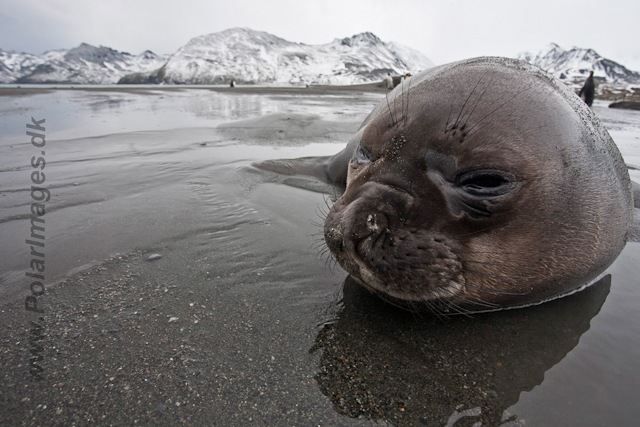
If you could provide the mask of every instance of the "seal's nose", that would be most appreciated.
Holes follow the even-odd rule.
[[[375,238],[386,231],[388,222],[384,214],[375,211],[357,212],[357,209],[350,208],[347,215],[343,215],[340,222],[336,223],[325,224],[325,240],[329,248],[334,254],[355,249],[362,240],[372,237]]]
[[[369,231],[374,232],[378,231],[379,228],[378,221],[376,221],[376,217],[372,214],[367,215],[366,223],[369,230]]]

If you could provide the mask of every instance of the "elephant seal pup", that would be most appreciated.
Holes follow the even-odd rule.
[[[388,299],[445,312],[476,312],[531,305],[569,294],[592,284],[617,257],[629,237],[633,216],[633,200],[629,175],[618,148],[592,111],[564,84],[535,67],[519,60],[481,57],[430,69],[404,82],[373,110],[344,151],[330,158],[300,159],[290,171],[314,175],[335,183],[347,183],[343,196],[332,205],[324,224],[325,241],[336,260],[360,284]]]

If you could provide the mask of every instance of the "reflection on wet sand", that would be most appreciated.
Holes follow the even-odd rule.
[[[329,397],[338,413],[355,418],[363,415],[371,419],[388,421],[395,425],[497,426],[520,425],[517,416],[508,414],[506,409],[518,402],[521,391],[529,391],[543,382],[545,372],[563,359],[577,344],[581,336],[589,329],[591,320],[600,310],[610,290],[611,279],[609,275],[587,289],[565,298],[529,308],[476,315],[472,317],[458,316],[442,318],[402,311],[387,304],[358,285],[349,277],[345,280],[343,298],[335,303],[341,306],[335,322],[327,323],[319,333],[312,351],[321,351],[320,366],[316,378],[322,393]]]

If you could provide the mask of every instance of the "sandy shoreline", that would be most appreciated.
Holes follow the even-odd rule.
[[[336,85],[312,85],[308,87],[300,86],[274,87],[262,86],[238,86],[234,88],[217,86],[148,85],[142,87],[134,85],[106,85],[102,87],[77,85],[48,85],[44,87],[37,85],[23,85],[11,87],[0,85],[0,97],[7,97],[24,96],[49,93],[53,91],[81,91],[99,93],[110,93],[153,94],[159,92],[172,92],[187,91],[193,89],[225,93],[254,94],[276,94],[319,95],[361,92],[386,93],[388,90],[380,83],[369,83],[371,84],[347,85],[342,86]]]
[[[0,169],[1,302],[0,309],[0,424],[15,425],[345,425],[445,425],[455,417],[501,426],[534,425],[630,425],[640,416],[633,399],[640,380],[640,298],[636,281],[640,244],[629,244],[602,283],[573,298],[531,309],[444,320],[395,310],[348,281],[340,268],[329,269],[319,249],[321,224],[331,190],[300,178],[279,176],[251,167],[259,160],[333,154],[340,149],[382,94],[347,90],[323,95],[301,88],[289,93],[261,87],[264,92],[243,92],[237,89],[195,90],[156,87],[142,90],[46,90],[2,96],[0,110],[4,123],[0,153],[7,165]],[[28,233],[30,145],[24,138],[25,122],[33,116],[47,119],[47,184],[53,193],[47,215],[47,291],[39,299],[43,318],[25,309],[24,299],[30,288],[24,277],[30,257],[24,241]],[[595,106],[629,163],[639,164],[640,120],[630,112],[611,111],[601,104]],[[43,380],[34,382],[30,370],[35,356]],[[156,252],[161,259],[147,261]]]

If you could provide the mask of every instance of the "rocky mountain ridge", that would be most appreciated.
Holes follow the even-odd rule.
[[[65,83],[88,84],[102,84],[117,83],[119,79],[128,74],[156,68],[166,62],[167,56],[160,56],[150,51],[146,51],[138,55],[133,55],[126,52],[120,52],[104,46],[96,47],[82,42],[80,46],[67,50],[59,50],[49,51],[39,56],[26,53],[9,52],[0,50],[0,83]]]
[[[47,52],[40,56],[22,53],[0,51],[0,83],[65,83],[88,84],[130,83],[195,84],[228,84],[231,80],[246,84],[354,84],[381,80],[388,73],[396,74],[414,73],[434,65],[429,59],[416,50],[393,42],[385,43],[372,33],[362,33],[321,45],[312,45],[290,42],[269,33],[243,28],[234,28],[221,32],[195,37],[171,55],[160,56],[148,51],[136,56],[106,47],[95,47],[84,43],[73,49]]]
[[[242,28],[235,28],[194,38],[172,55],[161,68],[150,73],[127,76],[120,83],[213,84],[228,84],[232,79],[241,84],[354,84],[381,80],[388,73],[396,74],[413,73],[434,66],[428,58],[413,49],[394,43],[385,43],[372,33],[362,33],[321,45],[309,45],[291,42],[268,33]]]
[[[233,28],[221,32],[195,37],[171,55],[157,55],[150,51],[135,55],[102,46],[96,47],[84,43],[73,49],[48,51],[41,55],[0,51],[0,83],[51,83],[96,84],[130,83],[149,84],[228,84],[232,79],[241,84],[286,85],[323,84],[355,84],[381,80],[389,73],[396,75],[415,72],[432,67],[433,62],[416,50],[393,42],[384,42],[369,31],[320,45],[309,45],[291,42],[271,34],[246,28]],[[554,42],[536,53],[522,52],[517,57],[543,69],[571,86],[580,86],[592,69],[601,90],[627,90],[640,84],[640,74],[601,56],[592,49],[573,48],[566,51]]]
[[[640,73],[628,69],[620,64],[601,56],[592,49],[579,48],[575,47],[568,50],[563,49],[556,43],[552,43],[537,53],[523,52],[517,55],[517,57],[543,69],[549,73],[571,85],[582,84],[589,75],[589,71],[594,71],[594,77],[601,83],[620,87],[634,85],[640,85]]]

